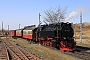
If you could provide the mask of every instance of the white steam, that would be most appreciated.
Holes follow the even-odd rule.
[[[68,20],[72,18],[78,14],[78,12],[76,11],[72,11],[69,15],[65,20]]]
[[[67,20],[71,19],[77,15],[78,15],[79,12],[84,10],[82,6],[78,6],[76,10],[72,11],[65,20]]]

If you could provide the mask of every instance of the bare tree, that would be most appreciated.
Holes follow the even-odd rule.
[[[65,16],[67,8],[68,7],[60,8],[60,6],[57,8],[53,9],[52,6],[49,10],[45,10],[44,12],[46,16],[45,15],[44,20],[50,23],[56,23],[60,22],[60,21],[65,19]]]

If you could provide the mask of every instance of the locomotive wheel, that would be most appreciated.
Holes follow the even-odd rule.
[[[57,44],[56,48],[59,50],[59,47],[61,47]]]
[[[56,45],[52,44],[52,47],[56,48]]]

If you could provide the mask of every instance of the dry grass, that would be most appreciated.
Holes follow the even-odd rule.
[[[90,28],[82,28],[82,38],[85,39],[90,38]],[[75,38],[80,38],[80,28],[74,28],[74,34]]]
[[[20,39],[16,39],[18,40],[10,38],[8,39],[11,40],[21,45],[22,46],[27,47],[25,48],[29,49],[34,52],[40,55],[44,58],[46,58],[43,60],[78,60],[78,58],[73,57],[62,53],[62,52],[51,49],[46,47],[35,44],[29,44],[26,40]]]
[[[82,43],[80,43],[80,39],[76,39],[76,42],[78,46],[82,46],[90,48],[90,39],[82,39]]]

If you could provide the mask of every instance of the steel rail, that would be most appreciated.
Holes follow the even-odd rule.
[[[16,46],[15,42],[11,42],[13,43],[9,42],[16,47],[18,49],[24,54],[26,53],[26,55],[31,57],[35,60],[42,60],[42,59],[31,53],[22,48],[18,46]]]
[[[30,56],[35,60],[40,60],[42,59],[29,52],[25,50],[18,46],[17,47],[24,52],[29,56]]]
[[[3,40],[4,39],[0,39],[0,46],[1,44],[0,54],[3,54],[1,55],[0,56],[0,60],[6,60],[4,59],[9,60],[10,60],[9,57],[9,55],[7,49]]]
[[[17,49],[20,54],[22,55],[25,60],[29,60],[18,48],[10,42],[8,41],[11,45],[12,46]],[[18,59],[20,58],[16,56],[18,56],[16,53],[15,55],[13,51],[12,50],[12,48],[11,50],[8,44],[6,44],[8,48],[12,53],[13,54],[14,54],[14,56],[18,58]],[[7,42],[7,41],[6,40],[6,42]]]

